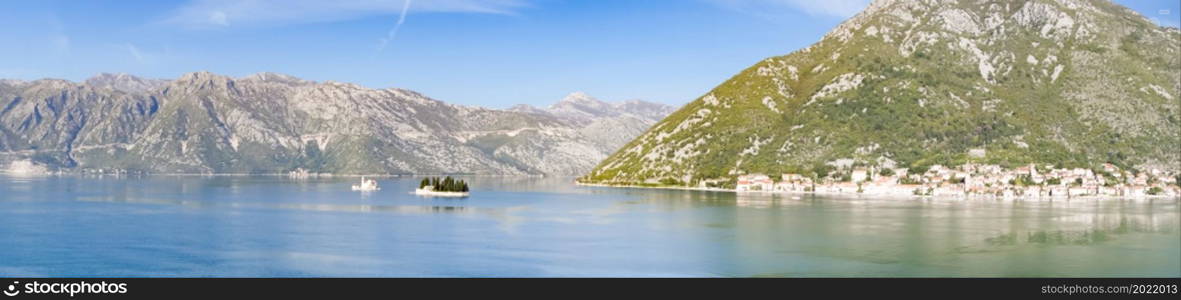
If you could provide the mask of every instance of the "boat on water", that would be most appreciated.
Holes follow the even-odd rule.
[[[306,169],[300,168],[296,168],[298,169],[293,170],[288,173],[289,178],[300,179],[306,179],[310,177],[311,173]]]
[[[380,190],[380,188],[375,180],[369,179],[362,177],[359,185],[352,185],[352,190],[357,191],[371,191]]]

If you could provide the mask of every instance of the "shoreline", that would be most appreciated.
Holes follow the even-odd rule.
[[[292,176],[287,173],[101,173],[67,172],[53,171],[41,174],[13,174],[8,172],[0,171],[0,175],[17,177],[78,176],[150,176],[173,177],[247,177],[251,176],[270,177],[314,178],[351,177],[369,177],[382,178],[405,177],[438,176],[486,177],[522,177],[539,178],[550,177],[557,178],[568,177],[573,178],[578,177],[573,175],[562,176],[530,174],[520,175],[486,174],[331,174],[327,173],[318,175],[310,175],[301,177],[297,176]]]
[[[737,193],[734,189],[712,188],[687,187],[677,186],[649,186],[627,185],[619,185],[596,183],[585,183],[574,181],[574,184],[578,186],[604,187],[617,188],[640,189],[654,189],[677,190],[697,191],[714,192],[724,192]]]
[[[809,195],[832,196],[865,196],[885,198],[929,199],[933,198],[948,199],[1022,200],[1069,200],[1073,199],[1086,200],[1095,199],[1136,200],[1181,199],[1181,196],[1156,195],[1126,196],[1092,195],[1068,197],[1064,196],[1003,196],[974,194],[954,195],[915,195],[895,193],[831,192],[765,191],[744,191],[740,192],[734,189],[679,186],[660,186],[630,185],[595,183],[585,183],[576,180],[572,182],[577,186],[635,189],[681,190],[686,191],[733,193],[737,195],[770,196],[794,196]],[[98,173],[60,172],[41,174],[12,174],[8,172],[0,172],[0,176],[21,178],[36,177],[65,176],[106,176],[121,177],[125,176],[192,177],[248,177],[252,176],[269,177],[286,177],[294,179],[325,178],[332,178],[336,177],[347,178],[361,177],[390,178],[433,176],[424,174],[336,174],[314,175],[298,177],[282,173],[145,173],[128,174],[124,173]],[[479,175],[454,175],[458,176],[483,177],[494,177],[561,178],[565,177],[578,178],[574,176],[524,175],[503,175],[481,174]],[[426,191],[420,192],[416,189],[412,194],[427,196],[448,197],[469,197],[469,193],[460,193]]]
[[[575,185],[580,186],[617,188],[646,189],[682,190],[691,191],[722,192],[738,195],[763,196],[797,196],[806,195],[829,196],[864,196],[884,198],[929,199],[953,199],[1010,200],[1104,200],[1108,199],[1115,200],[1143,200],[1174,199],[1181,200],[1181,196],[1154,195],[1134,196],[1114,196],[1094,195],[1070,197],[1044,196],[1037,196],[1033,197],[1019,196],[1006,197],[991,195],[976,195],[972,194],[958,195],[905,195],[894,193],[867,193],[845,192],[806,192],[784,191],[748,191],[740,192],[733,189],[715,188],[706,188],[671,186],[653,186],[619,185],[596,183],[585,183],[574,181]]]
[[[416,189],[412,194],[421,196],[442,197],[469,197],[471,192],[444,192],[429,190],[420,189]]]

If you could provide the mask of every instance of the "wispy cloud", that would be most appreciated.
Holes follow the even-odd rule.
[[[411,4],[411,0],[405,0],[401,13],[394,27],[390,29],[387,33],[386,37],[380,39],[377,51],[381,51],[395,38],[398,31],[402,25],[405,21],[405,18],[409,10]]]
[[[141,64],[146,62],[145,57],[141,51],[140,52],[139,48],[132,44],[128,43],[124,45],[126,46],[125,47],[129,53],[137,62],[141,63]]]
[[[166,48],[154,48],[150,45],[146,47],[141,44],[137,44],[133,42],[116,42],[112,43],[105,43],[102,51],[110,51],[103,54],[112,56],[110,57],[118,57],[125,60],[120,62],[123,67],[132,69],[136,68],[160,66],[163,62],[174,61],[176,57]],[[123,62],[131,62],[131,64],[123,64]]]
[[[821,17],[849,18],[859,12],[869,5],[870,0],[705,0],[707,1],[731,9],[758,14],[773,14],[785,9],[801,11],[809,15]]]
[[[529,5],[528,0],[417,0],[412,7],[407,8],[408,1],[402,0],[338,0],[332,1],[310,0],[191,0],[165,17],[164,22],[191,28],[222,28],[234,26],[278,26],[311,23],[341,21],[374,16],[412,13],[417,12],[450,12],[504,14],[512,14]]]
[[[65,32],[65,26],[61,20],[55,15],[51,15],[48,20],[48,25],[49,33],[47,37],[48,43],[53,54],[60,55],[65,55],[69,54],[71,46],[71,39]]]

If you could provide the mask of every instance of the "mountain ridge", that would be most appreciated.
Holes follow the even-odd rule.
[[[158,173],[281,173],[296,168],[339,174],[465,174],[514,175],[574,175],[587,170],[625,141],[613,144],[585,128],[588,123],[614,122],[624,130],[641,131],[656,120],[632,115],[573,120],[558,116],[449,104],[407,89],[371,89],[350,83],[306,81],[290,75],[263,72],[235,78],[204,71],[186,73],[173,80],[145,79],[125,74],[100,74],[81,82],[53,79],[0,83],[0,163],[26,159],[65,170],[127,170]]]

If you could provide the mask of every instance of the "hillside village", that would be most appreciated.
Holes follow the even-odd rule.
[[[777,182],[766,174],[747,174],[738,176],[734,191],[739,192],[777,192],[838,194],[847,193],[902,196],[1033,198],[1124,197],[1181,197],[1181,189],[1178,185],[1181,173],[1152,169],[1144,171],[1128,171],[1111,164],[1104,164],[1097,170],[1082,168],[1055,168],[1051,165],[1040,166],[1031,164],[1012,169],[1005,169],[998,165],[968,163],[954,167],[935,165],[921,173],[910,173],[907,168],[891,168],[857,167],[843,173],[838,173],[815,179],[801,174],[782,174]],[[701,187],[706,188],[711,182],[702,182]]]

